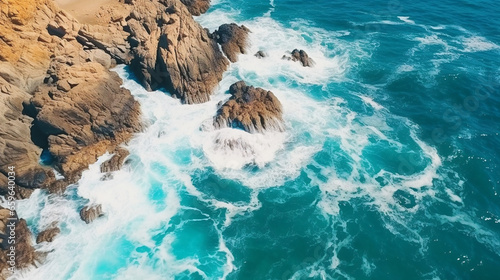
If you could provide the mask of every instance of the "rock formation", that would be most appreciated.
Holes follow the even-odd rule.
[[[25,197],[30,194],[23,188],[34,188],[43,187],[55,177],[52,172],[38,164],[42,149],[34,144],[31,138],[31,132],[30,127],[33,119],[23,114],[23,103],[28,101],[31,97],[30,92],[43,82],[46,70],[50,62],[51,37],[45,29],[54,13],[54,7],[50,2],[41,0],[30,0],[22,1],[0,0],[0,105],[1,109],[0,114],[0,194],[5,194],[7,190],[8,166],[15,166],[16,178],[16,197]]]
[[[223,24],[215,31],[213,35],[221,46],[224,53],[232,63],[237,62],[239,54],[245,54],[248,44],[248,33],[251,31],[243,25],[239,26],[236,24],[232,23],[230,24]]]
[[[228,63],[220,51],[216,41],[209,36],[208,31],[202,28],[192,17],[185,5],[177,1],[160,1],[136,0],[134,9],[131,14],[131,18],[127,22],[131,35],[129,40],[134,56],[132,63],[132,68],[143,85],[148,90],[163,88],[167,89],[174,96],[180,98],[182,102],[189,104],[207,102],[214,89],[222,78],[223,72],[227,69]]]
[[[58,9],[51,0],[0,0],[0,195],[6,195],[9,189],[9,166],[15,166],[15,198],[28,198],[33,188],[55,188],[62,190],[68,183],[77,179],[81,171],[107,150],[111,152],[122,142],[130,138],[131,133],[139,130],[139,106],[128,91],[121,88],[121,81],[116,74],[107,69],[111,64],[130,61],[126,36],[116,28],[108,27],[102,28],[82,26],[68,14]],[[20,219],[16,226],[16,268],[21,269],[34,264],[36,255],[31,243],[31,236],[25,220]],[[67,178],[66,182],[56,181],[52,169],[39,163],[42,149],[48,149],[56,158],[55,165]],[[0,279],[8,275],[6,250],[0,250]],[[50,229],[39,234],[38,241],[51,241],[58,230]],[[11,213],[2,208],[0,212],[0,231],[4,233],[5,213]]]
[[[60,229],[56,226],[54,225],[44,230],[37,235],[36,242],[38,244],[44,242],[52,242],[55,238],[60,232]]]
[[[96,161],[98,157],[107,151],[112,152],[120,143],[129,139],[133,133],[140,130],[139,120],[140,114],[139,104],[134,100],[129,91],[121,87],[122,82],[116,73],[109,71],[99,64],[92,62],[88,62],[72,66],[57,63],[49,70],[51,82],[40,86],[31,101],[30,106],[34,112],[34,128],[41,132],[40,137],[47,139],[47,146],[55,161],[55,165],[64,176],[74,181],[83,170]]]
[[[284,126],[282,118],[282,105],[272,92],[259,88],[255,88],[252,86],[248,86],[242,81],[233,84],[230,88],[230,94],[232,95],[229,100],[220,107],[214,120],[214,126],[219,129],[226,127],[240,128],[250,133],[261,133],[267,131],[284,131]]]
[[[9,7],[0,11],[0,105],[5,108],[0,115],[0,155],[0,194],[6,194],[6,183],[7,167],[12,165],[16,166],[16,181],[20,195],[26,193],[23,188],[49,187],[54,181],[54,175],[50,169],[39,164],[39,160],[42,148],[49,150],[56,159],[55,166],[68,179],[67,183],[77,179],[81,171],[85,169],[107,150],[111,152],[122,142],[130,138],[131,134],[139,130],[139,105],[134,100],[129,92],[121,88],[121,81],[116,74],[106,69],[117,63],[125,63],[131,60],[126,33],[120,23],[111,22],[106,26],[81,25],[69,14],[60,10],[49,0],[32,0],[22,1],[0,0],[2,7]]]
[[[15,224],[15,241],[16,239],[15,248],[15,263],[16,269],[21,269],[35,265],[35,261],[37,260],[37,256],[32,244],[31,238],[31,234],[24,219],[19,219]],[[10,248],[12,244],[0,247],[0,279],[6,279],[11,275],[8,270],[11,251]],[[0,233],[10,235],[11,221],[7,219],[18,216],[14,211],[14,216],[9,215],[11,211],[0,206]],[[2,242],[5,239],[1,238]]]
[[[23,108],[23,102],[29,100],[30,95],[13,85],[9,84],[2,78],[0,78],[0,105],[2,109],[0,112],[0,195],[7,193],[9,166],[14,166],[16,184],[21,187],[30,189],[43,187],[47,183],[54,179],[54,175],[52,171],[47,168],[43,167],[38,163],[42,150],[41,148],[35,145],[31,139],[31,132],[30,127],[33,120],[32,118],[22,114]],[[18,188],[15,193],[21,195]]]
[[[314,66],[314,62],[308,55],[304,50],[300,50],[296,49],[291,52],[291,56],[284,55],[282,58],[282,59],[291,60],[295,62],[297,61],[301,63],[304,67],[312,67]]]
[[[210,7],[210,0],[181,0],[182,3],[186,5],[190,13],[196,16],[198,16],[206,12]]]
[[[101,173],[107,173],[119,170],[122,166],[123,165],[126,158],[129,154],[129,151],[123,148],[119,147],[115,150],[115,152],[111,159],[108,160],[102,163],[100,167]]]
[[[91,25],[86,24],[81,27],[76,38],[85,48],[92,50],[99,50],[102,52],[100,56],[103,57],[102,53],[107,54],[113,60],[111,65],[122,64],[128,64],[132,59],[132,55],[130,52],[130,46],[127,40],[129,33],[125,32],[122,26],[124,23],[109,23],[107,26]],[[86,52],[92,52],[91,50]]]
[[[92,222],[96,219],[104,215],[101,205],[89,205],[91,206],[86,206],[81,209],[80,212],[80,216],[83,221],[84,221],[88,224]]]

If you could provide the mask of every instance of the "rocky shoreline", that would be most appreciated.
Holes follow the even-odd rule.
[[[0,109],[0,197],[8,194],[8,167],[14,165],[16,169],[15,192],[16,199],[27,199],[35,189],[44,189],[54,193],[63,193],[67,185],[78,182],[82,172],[100,156],[107,152],[115,155],[100,167],[103,172],[118,171],[129,153],[120,146],[145,127],[141,122],[141,108],[129,91],[121,87],[123,81],[109,69],[119,64],[127,64],[147,91],[165,89],[183,103],[190,104],[207,102],[231,62],[237,62],[239,54],[247,52],[249,28],[232,23],[224,24],[212,34],[192,18],[207,11],[210,6],[210,0],[116,0],[114,4],[120,7],[113,12],[99,14],[99,24],[81,23],[51,0],[0,0]],[[268,130],[284,131],[281,104],[272,92],[248,86],[242,81],[230,87],[231,98],[220,107],[214,118],[214,128],[233,127],[252,133],[262,133]],[[16,249],[19,269],[32,267],[39,260],[32,246],[33,240],[24,220],[20,219],[15,230],[23,237]],[[88,223],[103,215],[98,204],[81,209],[82,220]],[[56,224],[40,232],[35,242],[51,242],[59,232]],[[291,60],[300,62],[305,66],[312,66],[312,60],[302,51],[292,52]],[[7,208],[0,210],[0,233],[5,233],[5,217]],[[0,266],[0,280],[9,275],[5,266]],[[42,153],[50,158],[50,164],[41,163]],[[6,250],[1,249],[0,259],[7,259]],[[56,178],[54,170],[65,178]],[[263,51],[259,58],[266,58]]]

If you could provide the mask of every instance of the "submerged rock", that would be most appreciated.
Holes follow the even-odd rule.
[[[221,46],[223,51],[230,61],[234,63],[238,60],[238,54],[245,54],[248,46],[248,33],[251,31],[243,25],[239,26],[234,23],[230,24],[223,24],[215,31],[213,35]]]
[[[291,52],[291,56],[284,55],[282,58],[283,59],[290,60],[295,62],[297,61],[301,63],[304,67],[313,67],[315,63],[314,62],[308,55],[304,50],[300,50],[296,49]]]
[[[216,128],[233,127],[240,128],[250,133],[261,133],[267,131],[284,131],[284,126],[282,116],[282,106],[280,102],[272,92],[246,85],[244,81],[240,81],[230,86],[230,94],[232,95],[229,100],[220,107],[214,120],[214,125]]]
[[[100,217],[104,216],[101,205],[89,205],[91,206],[86,206],[81,209],[80,212],[80,218],[88,224],[92,222],[96,219]]]

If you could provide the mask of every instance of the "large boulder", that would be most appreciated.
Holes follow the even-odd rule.
[[[282,106],[280,102],[272,92],[260,88],[256,88],[252,86],[248,86],[242,81],[233,84],[230,88],[230,94],[232,95],[229,100],[220,107],[214,120],[214,126],[218,129],[226,127],[230,127],[242,129],[250,133],[262,133],[266,131],[284,131],[284,126],[282,116]]]
[[[154,1],[142,0],[137,0],[129,20],[127,21],[131,35],[129,39],[134,57],[132,64],[132,68],[139,80],[147,90],[152,90],[164,88],[184,103],[202,103],[208,101],[214,89],[222,78],[223,72],[228,68],[228,62],[220,51],[216,41],[210,37],[208,31],[202,28],[192,17],[186,6],[177,0]]]
[[[185,4],[191,14],[198,16],[206,12],[210,7],[210,0],[181,0],[182,3]]]
[[[34,113],[34,129],[40,131],[40,138],[45,137],[49,151],[54,158],[55,167],[70,181],[78,179],[80,173],[107,151],[112,152],[124,141],[128,140],[133,134],[141,129],[139,104],[134,99],[128,90],[121,87],[122,81],[117,74],[106,69],[99,63],[87,62],[79,65],[69,66],[65,64],[55,63],[49,72],[53,82],[39,87],[29,106]]]
[[[244,54],[247,52],[248,42],[248,35],[250,31],[248,28],[243,25],[239,26],[234,23],[229,24],[223,24],[215,31],[213,35],[221,46],[223,51],[230,61],[234,63],[238,60],[238,54]]]

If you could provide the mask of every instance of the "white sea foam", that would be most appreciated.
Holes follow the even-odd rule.
[[[283,133],[251,134],[241,130],[226,128],[219,131],[214,131],[210,136],[209,140],[204,142],[203,148],[207,156],[216,168],[225,168],[240,169],[247,165],[251,164],[263,167],[274,159],[276,154],[279,150],[283,149],[284,137]]]
[[[397,74],[399,74],[407,72],[411,72],[415,70],[415,67],[413,65],[403,64],[404,65],[400,65],[397,69]]]
[[[365,96],[360,96],[360,97],[365,103],[370,105],[372,107],[377,110],[380,110],[384,108],[383,106],[374,101],[371,97]]]
[[[415,21],[411,20],[410,17],[406,16],[398,16],[398,20],[399,19],[404,22],[408,24],[410,24],[415,25]]]
[[[250,76],[258,75],[264,80],[267,78],[276,78],[282,76],[302,83],[315,84],[321,84],[336,78],[341,80],[348,64],[348,54],[344,52],[338,55],[324,47],[324,44],[334,44],[336,37],[332,37],[332,34],[321,29],[313,30],[305,30],[302,23],[294,23],[292,28],[286,28],[271,18],[267,17],[263,17],[252,21],[242,22],[253,32],[249,34],[251,44],[248,51],[248,54],[239,56],[239,61],[235,66],[238,70],[238,74],[244,78]],[[283,56],[295,49],[304,49],[315,62],[314,68],[304,67],[299,63],[281,59]],[[253,55],[258,51],[263,51],[269,56],[263,59],[258,59]]]
[[[463,45],[463,51],[468,53],[479,52],[487,51],[496,50],[500,49],[500,46],[490,41],[483,37],[479,36],[473,36],[471,37],[465,37],[461,39],[461,41]]]
[[[463,202],[462,200],[458,195],[454,194],[454,193],[451,189],[447,188],[446,187],[445,191],[448,195],[452,201],[457,202],[462,204]]]
[[[438,34],[434,34],[423,37],[416,37],[415,40],[419,42],[421,46],[432,45],[439,45],[443,46],[446,50],[450,48],[447,42],[443,39],[438,36]]]

